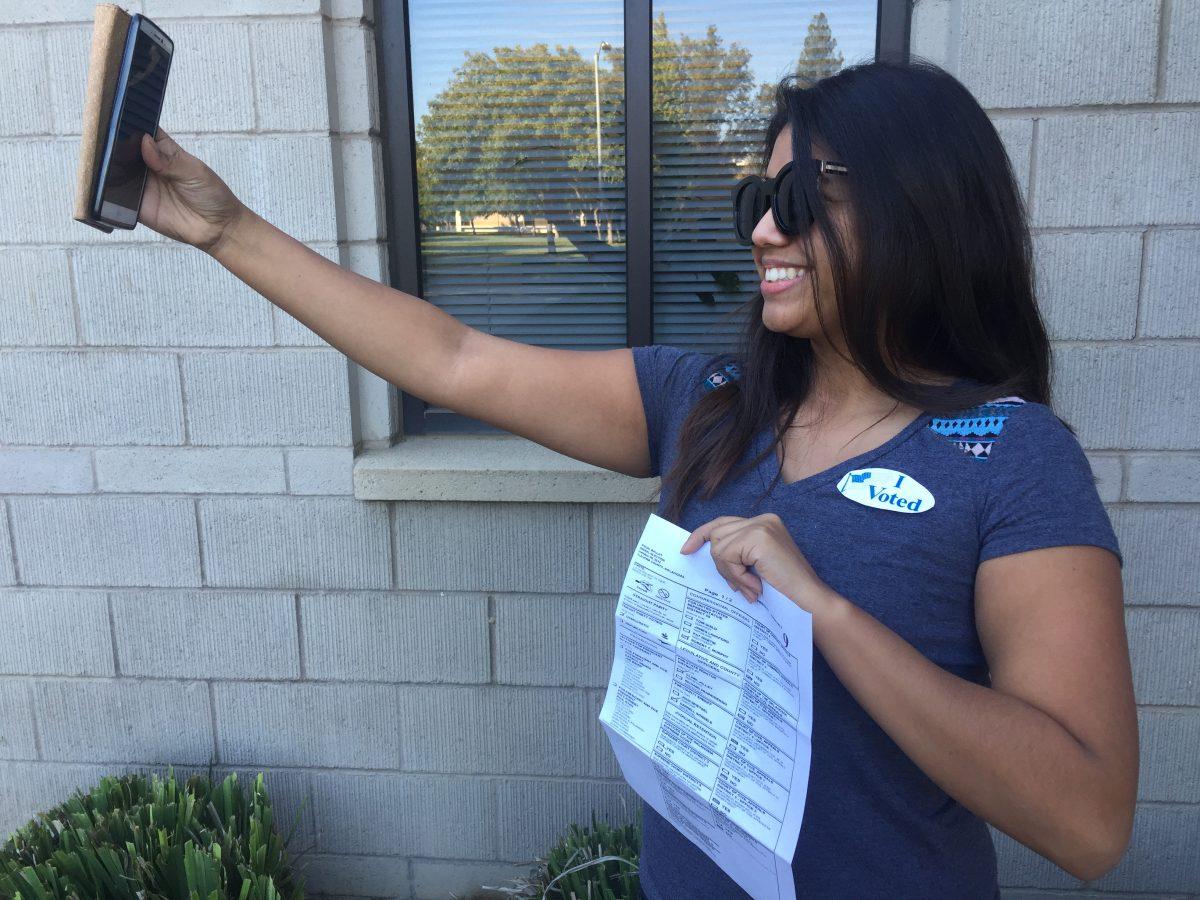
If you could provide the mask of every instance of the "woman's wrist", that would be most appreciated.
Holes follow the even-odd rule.
[[[228,268],[228,258],[240,247],[245,247],[248,242],[248,234],[256,223],[257,215],[248,207],[243,204],[226,225],[217,239],[208,246],[199,248]]]

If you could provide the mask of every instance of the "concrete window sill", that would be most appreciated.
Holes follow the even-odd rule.
[[[354,497],[366,500],[512,501],[537,502],[616,502],[649,503],[658,500],[660,478],[637,479],[573,459],[529,440],[511,435],[423,435],[407,438],[391,448],[365,451],[355,459],[353,474]]]

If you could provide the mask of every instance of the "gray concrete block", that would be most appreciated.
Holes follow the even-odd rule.
[[[208,0],[204,8],[204,16],[283,16],[320,13],[320,0]],[[190,17],[198,13],[192,0],[142,0],[146,14],[151,17]]]
[[[36,0],[32,2],[17,4],[5,4],[0,7],[0,24],[33,24],[37,25],[56,22],[81,21],[92,22],[94,15],[94,3],[89,0]],[[128,6],[123,5],[129,12],[142,11],[142,0],[130,0]]]
[[[249,30],[243,22],[228,21],[177,21],[165,26],[178,47],[189,47],[190,53],[175,53],[170,74],[170,88],[166,94],[162,116],[165,129],[170,133],[254,131],[256,124]],[[190,17],[197,14],[194,5],[184,15]],[[206,15],[216,5],[209,3],[203,8]],[[247,15],[239,10],[234,16]]]
[[[1075,426],[1082,446],[1089,449],[1192,449],[1200,444],[1200,418],[1191,414],[1193,399],[1200,391],[1200,344],[1131,342],[1126,344],[1094,345],[1057,345],[1054,349],[1053,399],[1056,410]]]
[[[203,534],[206,573],[209,585],[235,587],[320,588],[388,588],[390,568],[386,509],[382,503],[366,503],[347,498],[282,498],[211,498],[198,501]]]
[[[35,735],[30,685],[25,680],[11,679],[0,679],[0,759],[21,760],[33,760],[38,758],[37,741]]]
[[[30,821],[38,814],[60,804],[69,798],[77,788],[87,791],[106,774],[110,774],[110,767],[87,765],[65,765],[53,763],[16,761],[12,762],[0,761],[0,836],[5,836]]]
[[[121,674],[169,678],[292,679],[300,677],[299,652],[294,596],[289,593],[246,593],[199,591],[120,591],[110,595]],[[163,635],[175,635],[175,640],[160,640]]]
[[[384,593],[353,594],[341,593],[302,596],[301,609],[306,677],[313,679],[412,682],[484,683],[490,676],[487,600],[483,595],[457,595],[442,592],[419,595]]]
[[[17,579],[13,554],[11,537],[8,525],[8,514],[4,504],[0,500],[0,586],[7,586],[16,584]]]
[[[1124,505],[1111,510],[1111,517],[1125,561],[1123,575],[1126,602],[1137,604],[1200,605],[1200,586],[1195,577],[1193,568],[1197,547],[1200,543],[1200,509],[1190,506],[1168,507],[1143,507],[1136,505]]]
[[[184,442],[180,384],[173,356],[132,351],[12,351],[0,353],[0,396],[8,398],[0,412],[0,444],[178,444]]]
[[[1200,111],[1185,110],[1157,112],[1110,112],[1081,115],[1048,115],[1040,120],[1038,156],[1031,223],[1041,227],[1173,224],[1200,222],[1200,192],[1194,191],[1194,173],[1200,166],[1200,143],[1194,139],[1200,126]],[[1118,61],[1122,54],[1105,54]]]
[[[955,64],[951,57],[950,39],[952,30],[952,0],[915,0],[911,13],[910,44],[911,54],[928,60],[950,71],[954,70]]]
[[[377,73],[373,32],[369,27],[364,27],[356,20],[361,17],[363,4],[359,2],[355,20],[335,23],[332,30],[332,44],[336,98],[336,131],[343,133],[363,133],[379,128]]]
[[[320,17],[285,20],[267,20],[248,23],[251,56],[242,59],[253,59],[255,96],[260,130],[267,131],[328,131],[330,127],[330,97],[326,79],[325,55],[331,51],[327,48]]]
[[[395,505],[396,586],[407,589],[525,591],[581,591],[587,589],[587,508],[584,504],[516,502],[468,502],[404,501]]]
[[[276,448],[127,447],[123,448],[100,448],[95,451],[96,476],[100,491],[139,493],[282,493],[286,490],[283,452]]]
[[[32,585],[127,586],[191,586],[200,584],[199,544],[192,500],[169,497],[95,497],[14,497],[9,499],[16,554],[23,582]]]
[[[453,897],[478,899],[503,897],[503,894],[487,892],[482,888],[501,887],[511,887],[516,879],[526,877],[530,871],[529,865],[497,862],[442,861],[416,859],[412,861],[413,896],[419,900],[442,900]]]
[[[1154,896],[1174,892],[1196,894],[1200,889],[1200,853],[1195,852],[1200,845],[1200,805],[1139,805],[1129,849],[1119,865],[1108,875],[1094,882],[1096,888],[1103,890],[1122,890],[1149,893]]]
[[[985,108],[1053,106],[1147,102],[1154,98],[1158,31],[1158,4],[1152,0],[1083,1],[1067,4],[1018,5],[995,0],[963,0],[958,76]]]
[[[386,209],[384,201],[382,173],[382,145],[378,138],[365,136],[334,137],[336,158],[340,158],[340,166],[335,173],[341,188],[346,210],[345,233],[340,238],[350,241],[371,241],[386,238]]]
[[[527,685],[602,686],[607,684],[615,640],[614,617],[616,598],[611,596],[579,595],[550,596],[528,595],[498,595],[495,599],[496,631],[496,679],[503,683]]]
[[[209,135],[193,139],[187,149],[215,170],[245,204],[289,235],[304,243],[338,241],[333,139],[323,134],[286,134],[276,133],[248,135]],[[288,190],[279,190],[280,173],[287,173]]]
[[[1173,803],[1200,803],[1200,763],[1197,759],[1197,750],[1200,746],[1200,708],[1164,708],[1141,708],[1138,713],[1141,753],[1138,794],[1139,800]]]
[[[619,594],[633,552],[651,513],[655,512],[655,504],[610,503],[592,505],[592,514],[591,589],[599,593]]]
[[[1133,337],[1136,329],[1142,238],[1141,231],[1123,232],[1079,232],[1038,234],[1035,239],[1035,264],[1039,306],[1045,317],[1051,339],[1125,339]]]
[[[1182,1],[1163,7],[1170,10],[1170,19],[1167,30],[1167,45],[1165,50],[1164,95],[1163,99],[1169,102],[1186,102],[1200,100],[1200,8],[1193,2]]]
[[[533,860],[554,845],[572,823],[590,827],[593,811],[597,818],[617,826],[635,822],[641,802],[627,784],[617,782],[535,779],[504,779],[498,785],[499,843],[499,857],[513,861]]]
[[[52,25],[45,30],[46,62],[49,74],[48,83],[54,134],[75,135],[82,131],[83,107],[86,93],[81,87],[86,84],[87,66],[89,61],[93,15],[89,9],[85,23]],[[48,9],[47,22],[53,22],[58,16]],[[49,3],[36,3],[29,6],[49,6]],[[129,7],[131,14],[136,7]]]
[[[322,852],[340,854],[398,855],[429,858],[495,859],[496,796],[492,780],[457,776],[313,772],[314,807],[317,813],[319,846]],[[389,827],[379,828],[379,822],[389,822]]]
[[[1200,706],[1200,610],[1136,608],[1127,610],[1126,621],[1136,696],[1140,704],[1186,705]]]
[[[261,765],[339,767],[369,769],[400,769],[402,732],[410,726],[401,712],[395,687],[389,685],[367,684],[344,685],[307,683],[279,684],[260,682],[218,682],[213,685],[220,762],[231,765]]]
[[[76,344],[76,339],[68,258],[61,250],[28,249],[17,247],[6,247],[0,255],[0,346],[39,346]],[[0,83],[19,85],[24,79],[2,79]],[[0,108],[8,109],[0,99]]]
[[[410,897],[409,862],[405,858],[382,856],[347,856],[316,854],[307,857],[303,860],[306,892],[315,891],[343,894],[351,890],[355,896],[378,898]]]
[[[1200,502],[1200,453],[1181,453],[1134,454],[1129,457],[1129,483],[1127,487],[1127,498],[1132,501],[1179,503]]]
[[[184,355],[183,365],[189,432],[192,443],[203,445],[349,445],[351,441],[347,361],[339,352],[327,351],[280,350],[267,352],[203,352]]]
[[[289,491],[294,494],[333,495],[353,496],[353,477],[354,451],[349,447],[331,448],[291,448],[286,451],[287,474]]]
[[[1004,116],[992,116],[991,120],[1002,140],[1023,198],[1028,199],[1030,164],[1033,141],[1033,119]]]
[[[112,676],[115,672],[107,600],[103,592],[60,590],[20,590],[0,591],[0,622],[4,623],[5,640],[0,643],[0,674],[43,674]]]
[[[213,759],[213,738],[207,684],[196,682],[68,679],[38,681],[35,686],[38,721],[45,759],[80,762],[206,764]]]
[[[1121,499],[1123,477],[1121,459],[1118,454],[1098,452],[1085,453],[1091,468],[1099,497],[1104,503],[1115,503]]]
[[[83,340],[86,344],[152,347],[223,346],[270,346],[273,340],[270,305],[208,255],[179,244],[160,245],[148,244],[140,246],[81,247],[74,251],[74,272]]]
[[[21,77],[7,77],[0,80],[0,107],[5,113],[0,120],[0,135],[29,135],[50,133],[52,129],[48,71],[42,31],[38,29],[6,29],[0,32],[0,58],[5,59],[8,72],[21,73]]]
[[[31,244],[55,244],[98,243],[100,239],[112,241],[133,241],[132,232],[108,235],[73,220],[68,212],[72,209],[75,184],[74,173],[78,163],[80,138],[46,138],[35,140],[0,140],[0,196],[22,198],[19,222],[21,242]],[[75,89],[82,93],[81,82],[75,82]],[[140,233],[135,240],[147,240]]]
[[[577,690],[544,688],[403,686],[398,689],[403,748],[402,755],[405,770],[430,772],[542,774],[547,775],[586,775],[589,767],[587,732],[591,709],[587,694]]]
[[[87,493],[95,490],[90,451],[74,449],[28,448],[0,449],[0,493]]]
[[[1153,337],[1200,337],[1200,230],[1168,230],[1150,229],[1146,235],[1146,263],[1145,282],[1142,293],[1140,335]]]

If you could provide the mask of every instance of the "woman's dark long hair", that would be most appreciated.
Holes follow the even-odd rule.
[[[854,263],[814,187],[793,178],[794,189],[806,194],[829,256],[842,332],[852,361],[878,389],[896,399],[937,415],[962,410],[1003,395],[1049,404],[1049,341],[1034,297],[1033,256],[1025,205],[1006,151],[991,121],[970,92],[955,77],[923,58],[907,62],[879,60],[852,66],[810,84],[790,74],[776,85],[775,108],[766,131],[759,174],[766,172],[776,139],[785,126],[791,126],[793,159],[811,158],[815,142],[849,168],[839,185],[847,190],[853,223]],[[813,355],[810,341],[771,331],[762,324],[763,295],[759,292],[737,311],[747,319],[733,358],[741,368],[740,378],[706,394],[694,405],[681,430],[678,458],[662,481],[669,498],[664,514],[675,522],[694,493],[710,498],[764,427],[775,435],[768,448],[744,468],[756,466],[774,451],[813,383]],[[908,378],[905,373],[925,371],[967,380],[939,386]],[[813,260],[810,233],[799,237]],[[814,269],[813,293],[820,296]]]

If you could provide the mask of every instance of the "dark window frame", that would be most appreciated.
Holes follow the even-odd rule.
[[[380,123],[383,152],[389,279],[393,288],[423,297],[417,188],[415,141],[407,0],[384,0],[377,4],[375,35],[379,73]],[[627,347],[653,344],[653,233],[651,176],[652,142],[651,66],[652,0],[624,0],[626,143],[626,259]],[[434,413],[423,399],[401,391],[402,430],[405,435],[432,433],[507,433],[490,425],[455,413]],[[876,58],[908,58],[910,45],[911,0],[877,0]]]

